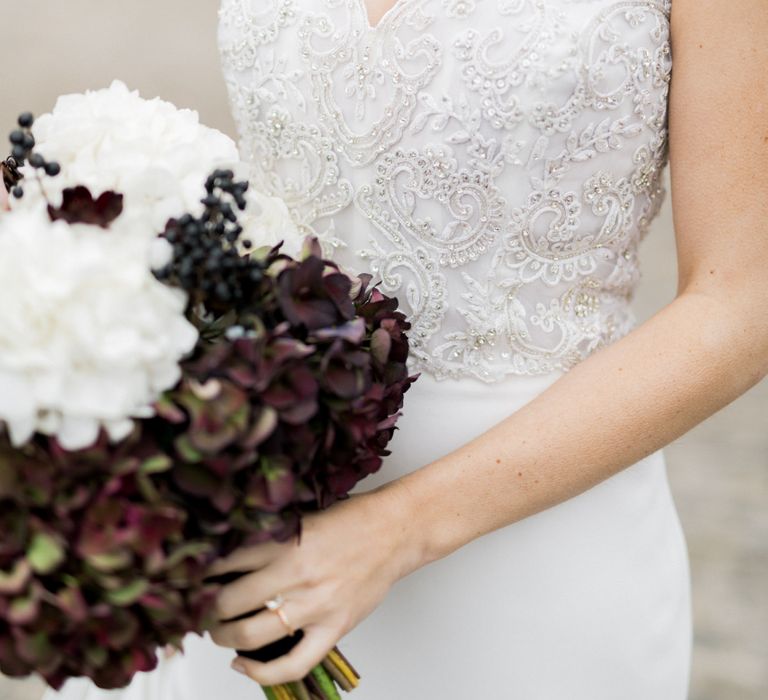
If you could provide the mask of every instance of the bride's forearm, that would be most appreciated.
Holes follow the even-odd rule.
[[[750,304],[737,305],[717,296],[684,292],[655,316],[616,343],[597,352],[564,375],[538,397],[486,433],[452,453],[388,485],[385,489],[402,507],[410,552],[407,572],[450,553],[478,537],[571,498],[670,443],[755,385],[768,372],[768,336]]]

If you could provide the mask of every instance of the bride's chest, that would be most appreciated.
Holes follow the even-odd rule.
[[[560,53],[553,50],[558,43],[575,55],[584,14],[594,15],[602,8],[611,11],[664,5],[650,0],[631,0],[617,3],[613,0],[223,0],[221,12],[224,59],[238,69],[259,68],[264,70],[273,49],[285,63],[300,65],[302,74],[339,69],[338,80],[350,97],[374,96],[373,82],[383,83],[387,76],[405,78],[419,73],[435,75],[438,68],[447,68],[451,79],[460,78],[450,70],[462,71],[474,53],[498,74],[514,72],[509,78],[520,83],[543,70],[551,79],[554,60],[562,62]],[[362,93],[351,87],[351,82],[361,85]]]
[[[357,139],[365,153],[352,153],[351,162],[360,163],[373,158],[372,146],[382,153],[381,143],[408,127],[439,127],[449,121],[474,131],[490,129],[509,135],[525,124],[544,134],[568,131],[575,113],[588,104],[596,110],[612,110],[641,84],[667,68],[668,58],[660,54],[666,39],[670,0],[394,0],[382,0],[382,7],[366,6],[371,0],[222,0],[220,38],[225,68],[251,89],[251,102],[271,102],[291,112],[328,121],[344,142]],[[420,117],[417,124],[409,123],[417,111]]]
[[[431,368],[435,357],[489,352],[480,364],[504,363],[504,352],[493,351],[502,335],[519,333],[520,368],[553,368],[552,358],[571,357],[583,345],[596,348],[596,333],[612,337],[625,325],[620,311],[636,280],[636,245],[661,202],[660,176],[666,157],[666,112],[671,63],[669,39],[670,0],[397,0],[376,23],[366,0],[222,0],[220,46],[243,157],[252,165],[252,178],[258,189],[283,199],[300,230],[313,235],[347,267],[374,272],[386,291],[399,298],[413,325],[414,350]]]

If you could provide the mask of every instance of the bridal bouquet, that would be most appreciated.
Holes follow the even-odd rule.
[[[10,210],[0,214],[0,668],[11,677],[37,672],[55,689],[71,676],[87,676],[102,688],[125,687],[136,672],[154,669],[160,646],[180,646],[187,632],[203,632],[210,623],[218,583],[205,578],[212,562],[241,546],[297,536],[303,513],[327,507],[346,496],[359,480],[379,469],[411,380],[406,371],[408,325],[393,300],[324,259],[315,241],[301,242],[282,202],[253,192],[236,177],[237,151],[231,139],[198,123],[196,115],[158,100],[146,101],[117,82],[105,91],[62,97],[53,113],[36,120],[24,113],[11,137],[12,156],[2,164],[3,181],[10,194]],[[357,674],[336,648],[304,681],[263,690],[269,699],[332,700],[359,683]],[[285,652],[302,638],[300,632],[255,653],[262,661]]]

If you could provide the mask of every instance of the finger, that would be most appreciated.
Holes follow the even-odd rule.
[[[212,577],[235,572],[254,571],[265,566],[281,555],[291,543],[266,542],[262,544],[240,548],[227,557],[219,559],[207,570],[206,577]]]
[[[210,630],[211,638],[217,645],[228,648],[244,650],[253,650],[258,649],[287,636],[289,632],[276,613],[267,609],[257,614],[234,622],[228,622],[218,625]],[[299,629],[309,621],[302,613],[300,605],[293,601],[288,601],[283,605],[283,610],[288,620],[294,629]]]
[[[318,664],[322,661],[338,640],[329,628],[315,625],[306,630],[304,638],[291,652],[273,661],[266,663],[256,661],[239,656],[233,661],[232,667],[264,686],[271,686],[301,680]]]
[[[214,611],[218,621],[228,621],[243,615],[254,612],[264,607],[267,600],[276,596],[280,592],[284,593],[290,587],[290,583],[285,576],[281,575],[277,567],[268,567],[249,574],[245,574],[233,582],[223,586],[218,590]]]

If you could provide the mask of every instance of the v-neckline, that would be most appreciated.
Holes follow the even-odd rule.
[[[371,18],[370,11],[366,0],[358,0],[361,6],[367,27],[372,31],[376,32],[384,26],[388,21],[393,13],[397,10],[404,0],[395,0],[391,7],[380,17],[377,23],[372,23]]]

